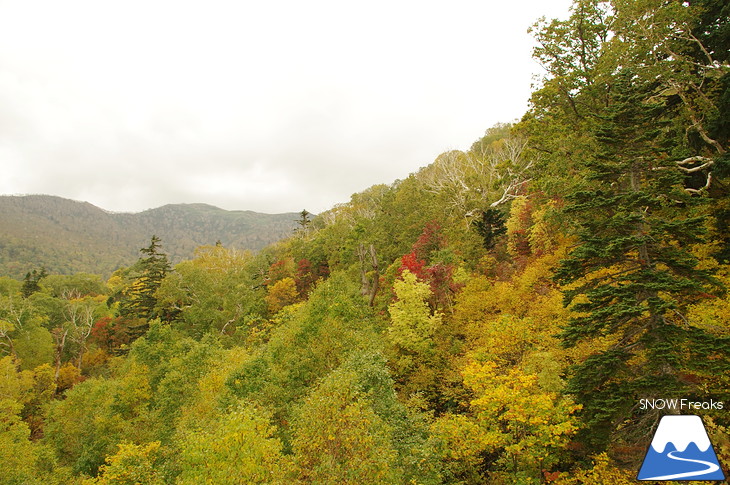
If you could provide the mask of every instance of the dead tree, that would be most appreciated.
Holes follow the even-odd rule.
[[[360,243],[358,250],[358,255],[361,267],[361,294],[369,298],[369,306],[373,307],[375,298],[379,288],[379,278],[380,278],[378,262],[376,252],[374,247],[371,243],[366,251],[364,244]],[[368,271],[368,265],[370,268]]]

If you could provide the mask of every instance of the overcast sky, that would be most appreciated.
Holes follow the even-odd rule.
[[[274,213],[306,209],[317,214],[374,184],[401,180],[449,149],[467,149],[489,126],[519,118],[526,109],[533,76],[542,70],[531,58],[533,41],[527,30],[540,16],[565,18],[570,0],[521,0],[384,1],[312,0],[213,1],[0,0],[0,194],[44,193],[86,201],[112,211],[138,211],[170,203],[203,202],[225,208]]]

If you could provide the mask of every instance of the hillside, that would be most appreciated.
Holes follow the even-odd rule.
[[[0,274],[19,278],[33,268],[44,266],[52,273],[70,274],[84,272],[108,275],[118,267],[132,264],[139,256],[139,248],[146,246],[154,233],[162,239],[164,249],[173,263],[192,257],[195,247],[221,242],[224,246],[239,249],[256,250],[291,234],[298,214],[265,214],[248,211],[229,211],[205,204],[171,204],[137,213],[111,213],[86,202],[80,202],[47,195],[0,196],[0,270]]]
[[[403,180],[372,186],[314,218],[304,229],[254,254],[225,247],[244,234],[245,216],[204,205],[168,206],[138,214],[109,214],[87,204],[52,198],[10,199],[0,227],[12,227],[31,253],[35,246],[72,252],[80,262],[93,262],[99,248],[137,237],[129,252],[146,247],[136,266],[102,282],[94,274],[52,275],[22,282],[0,277],[0,457],[4,483],[56,485],[338,484],[507,485],[633,485],[644,464],[653,462],[651,444],[672,441],[675,453],[690,441],[709,452],[722,470],[730,463],[730,319],[730,231],[730,102],[730,54],[722,68],[706,63],[709,53],[730,53],[730,29],[716,38],[712,30],[729,16],[720,5],[700,12],[684,2],[615,2],[606,5],[576,1],[569,20],[538,23],[535,34],[542,46],[534,54],[549,70],[521,122],[490,127],[467,151],[451,150]],[[206,246],[170,270],[145,231],[152,227],[169,255],[220,238],[224,246]],[[673,429],[665,435],[661,418],[675,412],[700,416],[705,431]],[[675,474],[697,474],[696,468],[678,469],[694,460],[679,457]]]

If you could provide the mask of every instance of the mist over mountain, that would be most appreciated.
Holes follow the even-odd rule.
[[[51,273],[70,274],[80,272],[108,275],[119,267],[133,264],[139,256],[139,249],[147,246],[153,234],[161,238],[163,247],[173,264],[191,257],[196,247],[203,245],[212,245],[219,241],[226,247],[240,249],[257,250],[291,234],[296,225],[297,213],[266,214],[249,211],[229,211],[205,204],[171,204],[137,213],[112,213],[88,203],[47,195],[28,195],[24,196],[0,196],[0,274],[20,278],[31,269],[43,266]]]

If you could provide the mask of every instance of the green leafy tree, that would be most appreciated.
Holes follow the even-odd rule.
[[[345,363],[322,379],[296,407],[293,422],[294,433],[293,450],[299,476],[305,483],[409,483],[432,484],[439,483],[439,463],[434,455],[422,417],[406,408],[398,399],[383,356],[374,351],[356,351]]]
[[[156,312],[163,321],[172,323],[186,333],[196,338],[200,338],[207,333],[226,335],[248,331],[247,322],[265,314],[265,290],[254,282],[253,258],[250,253],[231,250],[217,246],[203,246],[196,249],[195,258],[178,264],[173,271],[166,276],[156,294],[157,300]]]
[[[19,360],[22,369],[31,369],[42,364],[51,362],[53,358],[53,340],[50,333],[44,325],[48,322],[47,316],[35,303],[36,296],[43,293],[37,292],[28,298],[20,298],[16,296],[0,297],[0,354],[11,354]]]
[[[136,443],[149,441],[149,436],[154,430],[150,425],[147,412],[152,394],[148,368],[133,362],[124,368],[125,376],[115,379],[96,378],[87,380],[75,386],[66,392],[64,400],[54,401],[50,407],[44,432],[44,442],[53,448],[61,463],[70,467],[76,473],[84,473],[92,476],[97,474],[99,467],[103,465],[107,456],[113,455],[116,451],[116,444],[126,441],[131,441]]]
[[[19,294],[22,287],[22,284],[18,281],[14,279],[4,276],[0,276],[0,296],[9,296]]]
[[[235,396],[255,402],[273,413],[274,423],[283,427],[290,419],[292,403],[302,398],[314,383],[339,366],[348,355],[356,350],[377,347],[380,343],[371,309],[359,294],[358,287],[342,273],[335,273],[326,281],[317,286],[303,305],[292,305],[279,312],[276,316],[277,327],[273,329],[267,342],[259,347],[245,363],[228,377],[226,384]]]
[[[79,273],[72,275],[49,275],[43,279],[40,285],[44,292],[48,293],[53,297],[67,300],[89,296],[105,295],[108,291],[100,276],[93,274]]]
[[[399,471],[393,466],[397,454],[389,441],[392,430],[382,418],[375,413],[367,399],[351,382],[357,376],[353,373],[338,372],[332,374],[304,401],[295,418],[296,435],[293,444],[300,476],[305,482],[350,484],[373,483],[398,483]]]
[[[530,134],[530,148],[540,154],[539,175],[533,185],[561,202],[568,193],[567,208],[562,215],[564,225],[575,224],[578,243],[558,273],[572,309],[583,313],[566,326],[561,336],[567,346],[579,345],[590,356],[574,368],[569,387],[583,406],[582,415],[589,425],[581,436],[593,449],[603,449],[617,428],[622,439],[637,440],[657,416],[649,414],[640,419],[629,412],[637,393],[701,393],[700,361],[710,360],[715,373],[727,373],[726,344],[720,331],[710,335],[684,323],[687,306],[709,295],[708,278],[691,255],[692,246],[701,240],[704,228],[714,226],[719,258],[728,252],[723,220],[727,220],[727,146],[728,80],[727,55],[728,35],[726,9],[714,1],[666,2],[659,0],[575,0],[568,20],[539,21],[534,30],[539,44],[533,55],[548,71],[541,88],[532,94],[532,107],[518,128]],[[704,392],[722,393],[721,388],[705,386]]]

